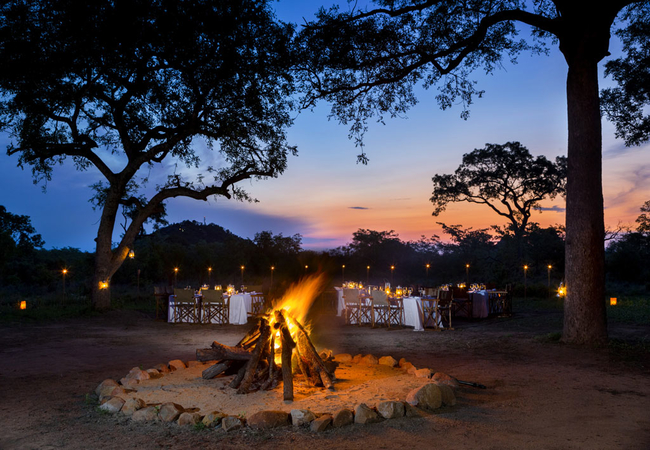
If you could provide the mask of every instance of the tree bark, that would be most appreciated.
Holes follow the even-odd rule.
[[[602,134],[598,82],[598,62],[607,54],[610,22],[583,19],[584,28],[570,31],[560,39],[560,48],[568,62],[567,88],[568,122],[568,167],[566,197],[566,236],[565,273],[567,292],[564,309],[563,341],[578,344],[596,344],[607,340],[604,267],[604,206],[602,190]],[[575,26],[579,22],[568,20]]]

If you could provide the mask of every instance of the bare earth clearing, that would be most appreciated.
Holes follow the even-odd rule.
[[[511,318],[459,323],[456,330],[415,332],[408,328],[392,330],[342,325],[340,318],[324,315],[315,325],[314,342],[318,349],[328,348],[337,353],[390,355],[398,359],[404,357],[418,367],[426,367],[487,386],[486,390],[459,388],[456,407],[444,407],[422,418],[403,418],[370,425],[354,425],[317,434],[289,428],[262,432],[249,430],[227,433],[159,423],[135,423],[119,414],[115,416],[100,414],[86,398],[104,378],[121,379],[133,366],[149,367],[175,359],[194,360],[196,348],[207,347],[214,340],[233,346],[246,332],[249,326],[185,325],[156,322],[143,313],[115,311],[98,317],[67,320],[45,325],[3,326],[0,330],[0,449],[175,448],[394,448],[402,446],[429,448],[480,449],[650,449],[650,362],[647,356],[629,358],[607,349],[580,349],[539,338],[560,328],[561,318],[557,313],[519,313]],[[610,337],[649,339],[650,327],[610,326]]]

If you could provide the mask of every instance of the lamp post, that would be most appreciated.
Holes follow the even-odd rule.
[[[342,283],[345,283],[345,278],[344,274],[345,270],[345,266],[343,263],[342,268]]]
[[[245,266],[243,265],[240,266],[241,272],[241,284],[243,287],[244,283],[244,274]]]
[[[552,267],[550,264],[547,267],[547,271],[548,277],[547,281],[548,299],[550,300],[551,293],[550,286],[550,274]]]
[[[63,289],[63,297],[65,301],[66,292],[65,289],[65,281],[66,275],[68,272],[67,268],[63,268],[65,269],[62,269],[62,273]]]
[[[211,286],[211,277],[212,267],[208,267],[208,286]]]
[[[177,285],[177,274],[179,269],[177,268],[179,267],[175,267],[174,270],[174,287],[178,286]]]
[[[393,286],[393,275],[395,267],[394,265],[391,265],[390,270],[391,268],[391,289]]]
[[[369,273],[370,267],[368,264],[367,268],[366,285],[366,286],[369,285]]]
[[[428,284],[428,279],[429,277],[428,272],[429,274],[430,265],[428,262],[425,266],[426,272],[426,276],[427,282]]]
[[[273,266],[271,266],[271,288],[273,285],[273,279],[275,267]]]
[[[466,286],[469,290],[469,270],[470,264],[467,264],[465,265],[466,269]]]
[[[524,271],[525,289],[525,301],[527,298],[527,274],[528,266],[526,265],[524,265]]]
[[[308,265],[305,265],[304,269],[305,267],[305,274],[306,276],[309,266]]]
[[[140,269],[138,268],[136,272],[137,284],[137,294],[139,297],[139,281]],[[134,250],[132,249],[131,249],[128,254],[128,257],[132,260],[134,260],[135,256]]]

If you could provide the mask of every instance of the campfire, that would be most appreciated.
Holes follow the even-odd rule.
[[[215,341],[208,349],[197,349],[196,356],[199,361],[217,361],[202,372],[203,379],[211,379],[219,375],[236,375],[230,384],[240,394],[263,390],[275,389],[282,381],[284,401],[293,401],[293,391],[294,377],[300,374],[310,386],[332,389],[336,364],[331,353],[324,352],[319,355],[310,338],[308,325],[303,324],[310,307],[322,287],[323,276],[316,276],[307,279],[289,290],[283,299],[259,317],[257,324],[234,348]]]

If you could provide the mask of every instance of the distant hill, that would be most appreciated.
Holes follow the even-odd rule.
[[[158,242],[163,242],[180,244],[185,246],[194,245],[201,242],[210,243],[223,243],[237,241],[247,242],[249,241],[234,234],[220,226],[212,223],[208,224],[203,224],[199,222],[186,220],[182,222],[169,225],[137,240],[141,242],[152,239]]]

